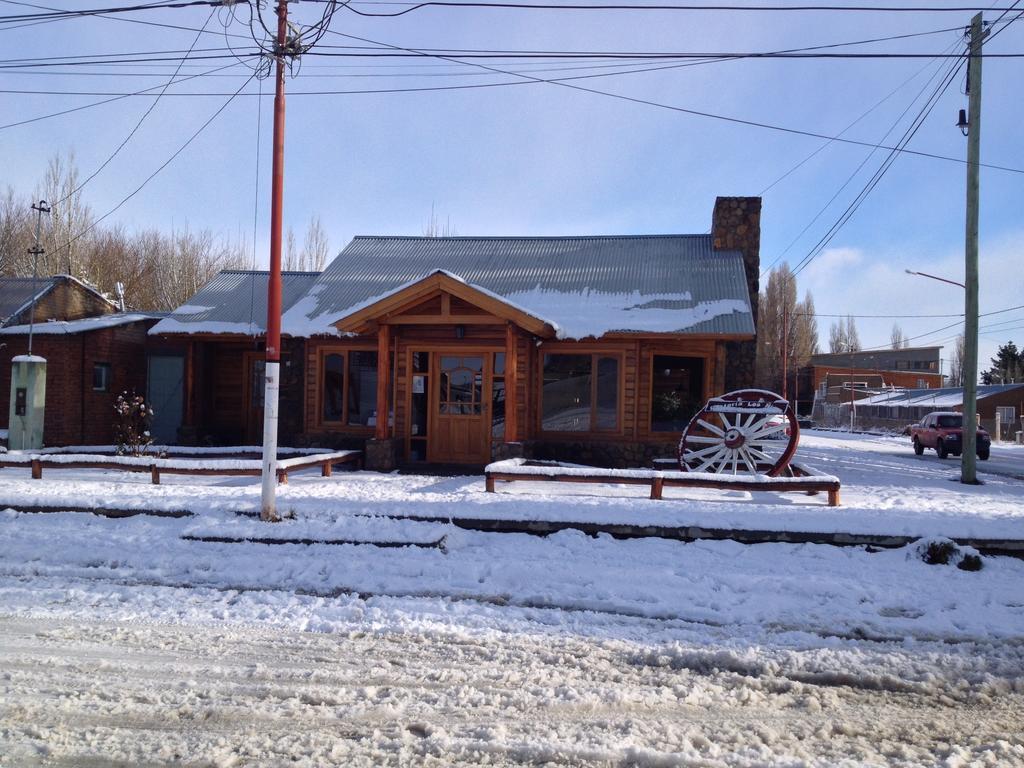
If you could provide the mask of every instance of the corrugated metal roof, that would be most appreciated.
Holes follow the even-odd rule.
[[[268,272],[249,270],[223,270],[204,286],[184,305],[159,322],[150,330],[150,334],[204,332],[242,333],[256,335],[263,333],[267,314],[267,300]],[[308,292],[320,272],[283,272],[282,277],[282,313],[286,311]]]
[[[933,403],[937,406],[952,407],[963,405],[963,389],[959,387],[945,387],[943,388],[898,390],[880,393],[869,398],[858,400],[856,405],[919,406],[926,406]],[[1015,384],[989,385],[978,385],[977,390],[977,399],[980,400],[1009,391],[1024,388],[1024,384]]]
[[[37,279],[18,277],[5,277],[0,279],[0,325],[4,324],[19,310],[32,300],[34,286],[37,297],[52,287],[54,280],[49,277],[41,277]]]
[[[356,237],[317,279],[307,297],[285,316],[284,331],[298,335],[328,332],[331,324],[345,316],[353,308],[442,269],[516,304],[562,328],[579,327],[579,314],[610,306],[612,324],[624,318],[626,327],[607,327],[605,331],[670,331],[688,333],[754,334],[754,329],[742,256],[738,251],[714,251],[710,235],[656,235],[646,236],[532,237]],[[665,311],[678,311],[678,326],[671,326],[673,319]]]

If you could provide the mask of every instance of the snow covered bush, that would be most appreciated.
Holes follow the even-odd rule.
[[[147,405],[143,396],[133,393],[123,392],[117,396],[114,406],[116,420],[114,426],[116,447],[118,455],[140,456],[146,454],[153,441],[150,430],[151,421],[154,414],[152,408]]]
[[[979,571],[982,567],[982,561],[979,553],[971,547],[962,547],[952,540],[947,538],[936,538],[932,539],[923,539],[917,542],[915,546],[916,554],[926,563],[932,565],[954,565],[961,570],[972,571]]]

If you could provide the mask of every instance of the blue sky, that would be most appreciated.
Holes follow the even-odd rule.
[[[706,232],[715,195],[757,195],[825,142],[704,118],[547,84],[397,94],[303,95],[308,91],[422,87],[517,80],[468,66],[430,59],[354,59],[307,55],[288,89],[285,220],[300,236],[311,214],[319,214],[337,251],[355,234],[422,234],[433,210],[459,234],[595,234]],[[334,31],[406,48],[626,51],[766,51],[964,27],[970,13],[840,13],[604,12],[425,9],[397,18],[364,18],[342,8],[331,23]],[[960,289],[904,274],[905,267],[962,280],[965,169],[962,164],[905,155],[899,158],[847,225],[800,275],[800,290],[811,289],[820,314],[950,314],[963,311]],[[878,143],[945,63],[930,59],[750,59],[576,81],[583,86],[691,109],[834,135],[888,96],[844,136]],[[263,112],[257,260],[266,263],[272,81],[265,81],[260,102],[255,81],[173,163],[109,219],[128,227],[208,227],[226,237],[253,236],[257,103]],[[831,144],[764,194],[762,265],[781,256],[794,265],[809,252],[884,158],[879,151],[805,234],[789,246],[871,151],[865,147]],[[176,93],[232,93],[250,73],[243,65],[172,87],[130,143],[83,191],[94,212],[105,213],[158,167],[226,100],[226,96],[180,96]],[[154,99],[137,97],[0,132],[0,182],[28,193],[54,153],[73,151],[84,176],[107,158]],[[982,169],[981,312],[1024,304],[1024,175]],[[196,34],[98,17],[0,31],[10,58],[188,49]],[[1023,59],[993,58],[985,61],[982,161],[1024,168],[1021,138]],[[163,83],[174,67],[57,67],[57,72],[121,72],[119,77],[0,71],[2,89],[125,92]],[[958,108],[966,107],[962,74],[947,90],[909,146],[920,151],[964,158],[967,143],[955,126]],[[1,94],[1,124],[96,101],[100,96]],[[856,51],[929,53],[963,50],[960,31],[856,47]],[[1024,339],[1024,309],[982,320],[982,368],[1000,341]],[[153,10],[130,18],[199,27],[208,19],[209,9]],[[542,78],[570,76],[580,62],[498,63],[489,66],[527,70]],[[990,42],[988,53],[1024,52],[1024,18]],[[864,346],[886,345],[893,319],[857,320]],[[197,47],[223,48],[226,12],[215,13]],[[898,319],[909,336],[927,333],[953,320]],[[298,21],[311,21],[323,6],[305,1],[293,8]],[[955,330],[922,336],[917,343],[943,343]],[[182,72],[194,73],[230,62],[189,63]],[[0,13],[33,12],[31,8],[0,1]],[[331,33],[322,46],[358,44]],[[888,141],[895,139],[921,104],[918,100]],[[393,10],[402,6],[363,3],[360,10]],[[240,19],[227,27],[230,34],[248,34]],[[95,7],[97,3],[64,3],[63,8]],[[251,50],[244,38],[232,38],[232,45]],[[829,317],[818,322],[826,341]],[[964,4],[929,0],[931,7]]]

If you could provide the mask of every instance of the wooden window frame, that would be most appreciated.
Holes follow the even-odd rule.
[[[350,352],[378,352],[377,346],[372,344],[358,344],[360,345],[342,346],[332,345],[318,347],[317,353],[315,401],[315,424],[317,428],[327,429],[331,431],[344,431],[360,434],[372,434],[376,431],[374,426],[348,424],[350,371]],[[344,358],[344,366],[342,416],[340,421],[326,420],[323,416],[323,393],[324,371],[326,357],[332,354],[341,354]],[[378,375],[379,377],[380,362],[378,354]]]
[[[537,369],[536,422],[537,434],[549,437],[579,438],[580,436],[621,437],[624,433],[625,351],[621,349],[606,349],[584,348],[580,349],[545,344],[540,346]],[[591,360],[591,409],[590,414],[591,428],[587,430],[573,431],[545,430],[543,426],[544,414],[543,408],[544,370],[544,358],[548,355],[566,355],[589,356]],[[612,429],[597,429],[597,363],[600,358],[611,358],[616,360],[618,371],[616,415],[616,427]]]

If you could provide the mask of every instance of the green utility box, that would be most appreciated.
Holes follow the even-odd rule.
[[[8,429],[8,447],[12,450],[29,450],[43,448],[43,438],[46,380],[46,359],[37,356],[21,355],[12,358],[10,401]]]

